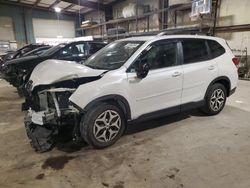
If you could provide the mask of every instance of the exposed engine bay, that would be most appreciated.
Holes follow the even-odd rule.
[[[100,79],[105,72],[104,70],[98,70],[96,71],[82,65],[78,65],[64,61],[59,63],[64,63],[64,67],[72,65],[75,70],[77,65],[84,72],[90,74],[85,76],[81,75],[73,74],[69,71],[71,68],[56,72],[52,72],[45,82],[43,76],[44,76],[43,72],[45,71],[49,72],[48,67],[54,65],[52,59],[47,67],[45,62],[37,66],[33,72],[30,79],[25,86],[25,101],[22,106],[22,111],[27,111],[24,123],[25,123],[26,132],[32,146],[37,152],[44,152],[53,148],[60,136],[66,132],[69,137],[74,141],[81,141],[79,126],[82,116],[81,111],[70,102],[69,98],[77,89],[81,85]],[[55,61],[56,65],[60,61]]]
[[[60,133],[61,129],[66,129],[71,132],[72,138],[77,141],[80,137],[79,136],[78,125],[80,120],[79,115],[80,112],[70,104],[69,99],[70,95],[76,90],[69,88],[56,88],[54,89],[44,90],[32,95],[26,102],[28,109],[25,120],[25,125],[28,136],[34,149],[39,152],[43,152],[48,150],[52,148],[56,142],[56,138]]]

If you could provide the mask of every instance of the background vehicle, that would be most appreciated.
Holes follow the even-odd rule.
[[[2,66],[5,62],[10,60],[15,59],[22,57],[29,52],[37,48],[43,47],[47,47],[49,45],[39,44],[31,44],[27,45],[15,51],[11,50],[7,51],[6,53],[1,55],[0,58],[0,75],[2,71],[2,69],[1,71],[2,67]]]
[[[37,48],[44,47],[44,46],[48,46],[49,45],[39,44],[31,44],[27,45],[15,51],[12,51],[8,53],[3,56],[2,57],[2,63],[3,63],[10,60],[22,57],[25,54]]]
[[[60,44],[51,48],[45,52],[39,55],[29,56],[5,62],[2,66],[2,77],[6,80],[12,85],[17,88],[20,94],[22,94],[22,90],[31,73],[35,66],[44,61],[48,59],[56,59],[72,61],[80,62],[81,61],[85,61],[89,56],[97,51],[107,44],[102,42],[84,41],[76,41],[78,42],[73,42],[65,44]]]
[[[25,122],[27,132],[32,144],[36,151],[47,151],[54,145],[54,137],[62,128],[71,126],[72,134],[75,140],[83,138],[88,143],[97,148],[103,148],[114,144],[122,134],[128,122],[145,120],[180,112],[193,108],[201,108],[208,115],[218,114],[224,107],[226,100],[236,89],[238,77],[235,58],[224,39],[203,36],[173,35],[171,36],[141,37],[130,38],[114,42],[110,44],[91,57],[82,65],[78,65],[65,61],[49,60],[38,65],[34,70],[27,84],[26,88],[29,95],[24,106],[28,111]],[[40,138],[39,134],[47,136]]]
[[[45,52],[53,46],[51,46],[47,45],[49,46],[45,46],[37,48],[31,51],[24,54],[23,57],[31,56],[36,55],[40,55]]]
[[[15,50],[7,50],[9,51],[0,52],[0,66],[2,64],[3,60],[7,54],[10,54],[15,52]]]

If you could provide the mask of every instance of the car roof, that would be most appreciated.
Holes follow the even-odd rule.
[[[156,36],[148,36],[132,37],[124,39],[119,40],[122,41],[154,41],[166,39],[170,39],[183,38],[198,39],[219,40],[219,41],[224,40],[224,39],[216,37],[209,36],[197,35],[161,35],[163,36],[159,35],[154,35]]]
[[[106,43],[102,41],[88,40],[81,40],[83,41],[80,40],[78,41],[73,41],[66,43],[63,44],[67,44],[80,43],[93,43],[106,44]]]

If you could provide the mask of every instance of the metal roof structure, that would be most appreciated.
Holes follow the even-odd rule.
[[[30,7],[30,8],[54,11],[55,6],[60,8],[62,13],[71,14],[78,13],[82,14],[93,11],[94,10],[98,10],[103,11],[107,7],[112,6],[113,3],[118,2],[120,1],[118,0],[0,0],[0,3],[7,4],[9,4],[19,6]]]

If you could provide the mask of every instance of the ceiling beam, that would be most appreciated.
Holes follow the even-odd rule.
[[[42,0],[37,0],[34,5],[35,6],[37,6],[41,1]]]
[[[105,7],[102,3],[87,1],[89,0],[61,0],[68,3],[72,3],[73,4],[82,6],[90,8],[97,10],[102,10],[102,12],[105,8]]]
[[[62,12],[64,12],[70,9],[76,5],[74,4],[72,4],[68,6],[63,9]]]
[[[57,0],[49,6],[49,9],[53,9],[55,6],[61,2],[61,0]]]
[[[0,3],[8,5],[12,5],[16,6],[25,7],[33,9],[34,7],[34,5],[27,4],[15,2],[8,1],[2,0],[0,0]],[[52,9],[50,9],[46,7],[36,6],[35,9],[37,9],[45,11],[56,12]],[[65,14],[72,15],[76,15],[74,14],[76,13],[67,11],[65,12],[63,13]]]
[[[91,12],[96,12],[97,10],[85,7],[81,9],[77,12],[79,13],[80,11],[80,14],[85,14]]]

